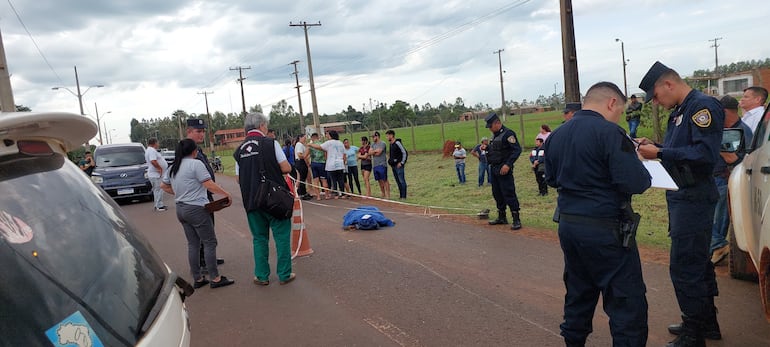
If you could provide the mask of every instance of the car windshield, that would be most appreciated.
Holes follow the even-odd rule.
[[[95,157],[97,167],[115,167],[137,165],[145,164],[146,163],[144,150],[140,147],[136,146],[128,146],[124,147],[101,148],[96,150]]]
[[[64,333],[67,328],[90,327],[103,344],[109,346],[134,346],[141,336],[141,329],[156,301],[168,273],[163,263],[146,240],[126,220],[119,207],[76,166],[59,153],[43,157],[28,157],[21,155],[0,157],[0,262],[3,266],[0,291],[0,346],[49,345],[51,336]]]

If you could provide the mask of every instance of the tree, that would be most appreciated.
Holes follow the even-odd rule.
[[[29,112],[32,110],[28,107],[23,105],[15,105],[16,109],[16,112]]]

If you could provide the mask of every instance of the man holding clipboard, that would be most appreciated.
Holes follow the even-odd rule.
[[[724,118],[723,109],[718,100],[692,89],[674,70],[657,61],[649,70],[638,86],[646,92],[645,102],[651,101],[671,110],[663,144],[656,144],[644,138],[639,141],[638,153],[645,159],[659,159],[680,189],[666,191],[669,216],[669,234],[671,238],[670,265],[670,274],[682,315],[683,323],[669,326],[669,332],[679,336],[667,346],[705,346],[704,338],[721,339],[714,300],[718,292],[713,265],[710,260],[709,250],[713,218],[702,218],[714,215],[715,207],[719,195],[712,174],[719,156]]]

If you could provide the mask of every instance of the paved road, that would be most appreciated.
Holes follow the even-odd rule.
[[[563,346],[559,331],[563,306],[562,257],[558,243],[550,231],[524,230],[514,233],[505,228],[491,228],[478,221],[457,222],[449,219],[406,213],[389,206],[381,207],[398,225],[378,231],[345,231],[341,229],[342,217],[348,209],[359,205],[361,200],[337,200],[306,203],[304,213],[314,255],[293,260],[297,281],[280,287],[274,274],[268,287],[252,285],[253,263],[250,236],[238,189],[231,177],[219,176],[218,181],[237,198],[234,205],[217,213],[218,253],[227,260],[220,268],[221,273],[236,280],[236,285],[218,289],[202,288],[187,300],[193,335],[192,346],[529,346]],[[718,280],[721,294],[717,299],[724,340],[707,342],[708,346],[770,346],[770,327],[760,311],[758,285],[720,276]],[[125,212],[151,241],[155,248],[174,271],[189,279],[185,240],[172,208],[163,213],[153,212],[149,202],[123,205]],[[661,346],[672,339],[665,326],[680,319],[666,264],[644,261],[644,274],[648,290],[650,335],[648,346]],[[589,346],[610,346],[611,342],[607,321],[600,304],[594,319],[594,332],[589,339]],[[173,200],[167,196],[167,204],[173,207]],[[274,253],[270,263],[274,270]]]

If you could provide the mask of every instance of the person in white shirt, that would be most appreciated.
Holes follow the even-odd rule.
[[[338,133],[334,130],[331,130],[326,133],[327,141],[321,144],[314,143],[306,144],[309,147],[325,151],[327,156],[326,159],[325,168],[331,177],[329,178],[331,190],[335,193],[335,198],[344,197],[344,171],[346,167],[347,157],[343,143],[339,139]]]
[[[757,127],[763,116],[765,103],[768,97],[768,92],[765,88],[757,86],[754,86],[744,89],[743,95],[739,102],[739,106],[744,112],[741,120],[751,128],[752,132],[756,131]]]
[[[297,136],[294,152],[295,158],[295,168],[299,175],[298,182],[298,195],[304,200],[312,199],[312,195],[308,194],[306,185],[308,180],[310,165],[310,151],[306,149],[306,142],[307,138],[306,134],[301,134]]]
[[[159,147],[158,139],[154,138],[150,138],[148,141],[148,146],[145,152],[145,158],[147,165],[147,176],[152,185],[154,200],[154,211],[167,211],[163,201],[163,191],[160,186],[161,184],[161,178],[167,169],[168,165],[165,160],[157,150]]]

